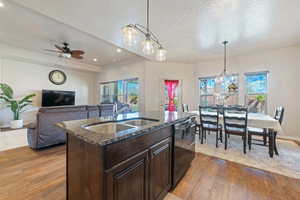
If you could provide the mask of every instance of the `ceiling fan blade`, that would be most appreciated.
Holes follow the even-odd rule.
[[[77,54],[71,54],[71,57],[77,59],[83,59],[83,57],[81,55]]]
[[[55,47],[56,48],[60,50],[60,51],[64,51],[65,50],[61,47],[57,45],[54,45]]]
[[[83,55],[85,52],[81,50],[72,50],[71,53],[73,55]]]

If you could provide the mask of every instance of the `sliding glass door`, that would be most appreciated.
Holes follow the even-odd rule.
[[[116,102],[117,98],[116,92],[117,92],[116,82],[107,82],[105,83],[101,83],[100,86],[100,102],[105,104],[112,103]]]
[[[107,82],[100,83],[100,103],[112,103],[128,105],[130,109],[130,112],[135,112],[139,110],[139,85],[138,78],[135,78],[131,79],[119,80],[115,81]]]
[[[124,102],[126,102],[130,107],[133,112],[135,112],[139,110],[139,86],[138,79],[132,79],[128,80],[124,80],[124,85],[125,97]]]

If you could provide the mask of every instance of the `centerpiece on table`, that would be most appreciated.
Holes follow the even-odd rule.
[[[5,103],[6,101],[6,106],[10,108],[13,113],[13,119],[10,123],[11,128],[22,128],[23,126],[23,121],[20,116],[21,113],[25,111],[25,107],[31,104],[32,103],[32,99],[35,95],[36,94],[31,94],[26,96],[19,99],[14,98],[14,92],[12,88],[9,85],[4,83],[0,83],[0,100],[4,100]]]

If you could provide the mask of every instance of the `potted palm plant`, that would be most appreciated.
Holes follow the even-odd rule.
[[[9,85],[4,83],[0,83],[0,92],[1,90],[0,96],[0,100],[4,100],[6,102],[6,106],[10,108],[13,113],[13,119],[10,124],[11,128],[22,128],[23,126],[23,121],[20,117],[20,115],[23,111],[24,113],[24,108],[32,103],[32,99],[35,95],[36,94],[31,94],[24,97],[20,99],[15,99],[13,90]]]

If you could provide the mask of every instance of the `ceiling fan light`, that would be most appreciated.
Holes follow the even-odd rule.
[[[150,55],[154,53],[154,47],[153,43],[149,37],[147,37],[142,43],[142,50],[146,55]]]
[[[160,47],[159,48],[156,53],[156,60],[159,61],[165,61],[166,59],[167,50],[163,49],[165,48]]]
[[[129,25],[126,26],[122,29],[123,43],[128,46],[132,46],[137,43],[137,34],[138,34],[137,30],[133,27]]]
[[[71,58],[71,54],[69,53],[61,53],[60,52],[59,57],[66,58]]]

